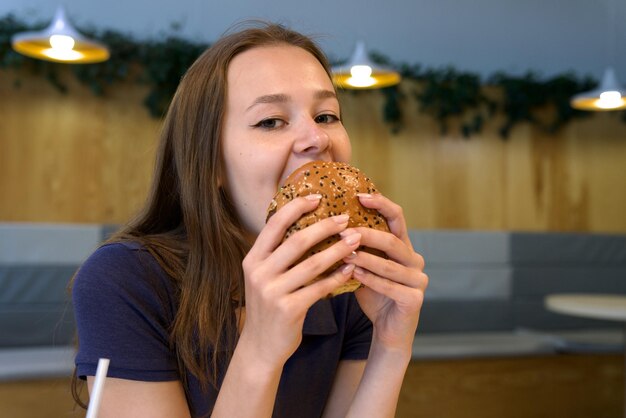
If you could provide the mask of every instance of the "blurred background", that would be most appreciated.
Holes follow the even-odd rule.
[[[74,327],[67,285],[72,273],[109,233],[132,216],[146,197],[163,112],[180,76],[201,50],[237,22],[252,18],[277,21],[316,37],[334,64],[348,61],[358,41],[364,41],[373,61],[399,71],[401,83],[380,89],[340,89],[343,117],[353,145],[353,163],[371,176],[381,191],[403,207],[415,249],[424,254],[431,279],[409,369],[398,408],[398,417],[616,417],[624,415],[624,296],[626,292],[626,117],[623,110],[597,112],[572,109],[569,99],[600,84],[609,66],[620,83],[626,82],[626,3],[622,0],[565,0],[389,1],[232,1],[222,4],[192,0],[101,2],[70,0],[63,2],[69,21],[85,35],[108,45],[110,60],[95,64],[57,64],[26,57],[11,50],[11,36],[47,27],[61,4],[48,0],[4,0],[0,5],[0,417],[82,416],[69,395]],[[562,294],[580,296],[574,305],[601,294],[611,299],[592,300],[582,314],[562,305]]]

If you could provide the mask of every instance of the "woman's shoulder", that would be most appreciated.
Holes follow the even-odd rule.
[[[81,266],[78,272],[79,277],[85,275],[85,273],[99,273],[103,271],[107,274],[125,272],[139,271],[145,268],[146,263],[151,264],[149,254],[145,247],[141,243],[130,241],[126,242],[114,242],[103,244],[92,253]]]
[[[135,259],[139,253],[148,251],[145,246],[139,242],[135,241],[115,241],[103,244],[96,249],[87,260],[93,262],[106,262],[111,260],[128,259]]]
[[[87,259],[78,270],[74,278],[73,291],[75,293],[87,287],[92,292],[96,289],[109,289],[114,288],[128,292],[141,292],[147,289],[163,286],[168,287],[171,282],[157,261],[141,243],[132,241],[106,243],[96,249]]]
[[[79,351],[76,358],[77,369],[79,376],[94,375],[98,358],[110,358],[112,365],[109,369],[109,376],[133,380],[173,380],[177,378],[175,358],[169,347],[169,331],[174,320],[177,306],[174,285],[149,251],[139,243],[116,242],[103,245],[94,251],[76,273],[72,287],[72,299],[79,341]]]

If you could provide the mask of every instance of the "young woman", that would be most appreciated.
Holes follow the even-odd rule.
[[[206,416],[221,417],[392,417],[411,351],[427,281],[422,257],[412,249],[401,208],[381,195],[364,195],[360,199],[364,206],[377,209],[388,220],[391,234],[366,228],[347,228],[347,219],[341,215],[325,219],[297,233],[281,244],[285,231],[297,218],[318,206],[319,196],[295,198],[265,224],[266,210],[279,185],[296,168],[311,160],[348,161],[352,152],[325,56],[309,38],[278,25],[269,24],[226,35],[199,57],[182,80],[165,119],[151,193],[141,214],[85,262],[74,279],[73,295],[79,342],[75,374],[92,386],[98,357],[111,359],[99,417],[168,417]],[[339,243],[294,266],[306,249],[335,233],[344,237]],[[357,292],[326,299],[322,297],[352,277],[365,284]],[[308,286],[302,286],[341,259],[345,264],[326,278]],[[385,252],[387,259],[356,250],[361,244]]]

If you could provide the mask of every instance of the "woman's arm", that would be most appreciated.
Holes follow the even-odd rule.
[[[339,363],[329,398],[325,407],[323,418],[345,418],[363,375],[366,364],[366,360],[343,360]]]
[[[98,358],[109,358],[111,362],[103,389],[98,418],[189,417],[190,413],[183,388],[177,377],[175,359],[169,355],[168,326],[172,317],[164,301],[174,293],[173,286],[165,274],[161,274],[157,263],[141,245],[134,243],[112,243],[100,247],[83,264],[74,279],[72,287],[73,302],[79,342],[76,360],[77,368],[75,372],[78,376],[87,376],[87,388],[92,392]],[[144,381],[136,380],[151,377],[160,381]]]
[[[405,355],[398,353],[385,352],[372,345],[369,360],[344,360],[340,362],[329,399],[325,408],[323,418],[370,417],[394,417],[402,383],[408,362]]]
[[[426,288],[428,284],[428,277],[424,272],[424,258],[415,252],[410,241],[401,207],[380,195],[359,195],[364,206],[378,210],[387,220],[391,234],[367,228],[355,228],[354,232],[361,234],[361,245],[377,249],[386,254],[387,258],[382,258],[367,252],[360,251],[343,261],[356,264],[352,277],[362,283],[364,287],[356,291],[356,297],[362,310],[373,323],[372,344],[363,376],[346,417],[370,416],[380,418],[394,416],[403,379],[412,355],[412,347]]]
[[[379,418],[394,418],[404,376],[411,357],[402,352],[393,352],[379,346],[374,342],[358,389],[354,397],[348,413],[343,416],[349,418],[369,416]]]
[[[98,416],[100,418],[189,418],[190,414],[181,381],[153,382],[137,381],[107,377],[103,390]],[[89,391],[93,390],[94,376],[88,376],[87,379]]]
[[[309,307],[350,278],[354,265],[349,263],[325,278],[307,286],[311,280],[325,271],[336,262],[346,257],[359,246],[360,237],[359,233],[351,234],[329,248],[297,264],[305,249],[311,248],[315,243],[335,234],[340,234],[347,228],[348,216],[337,216],[325,219],[295,233],[282,243],[285,232],[301,215],[314,209],[319,203],[321,195],[310,195],[303,198],[296,198],[272,216],[243,261],[246,300],[244,325],[219,393],[212,416],[216,418],[271,417],[283,367],[288,359],[301,343],[303,323]]]
[[[241,417],[271,417],[282,370],[282,364],[278,362],[274,364],[266,364],[260,360],[256,349],[246,342],[240,340],[235,350],[219,393],[212,416],[217,418],[222,417],[236,418]]]

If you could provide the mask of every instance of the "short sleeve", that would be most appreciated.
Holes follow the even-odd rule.
[[[78,335],[78,352],[76,358],[77,375],[82,378],[95,374],[98,358],[110,358],[108,376],[125,379],[147,381],[166,381],[178,379],[176,360],[169,343],[169,330],[174,318],[173,285],[151,255],[142,247],[132,244],[115,243],[103,246],[91,255],[78,271],[73,284],[72,295]]]
[[[342,360],[363,360],[368,358],[369,351],[371,343],[373,327],[371,322],[363,312],[360,307],[353,292],[345,296],[349,298],[348,299],[345,337],[341,357]]]

